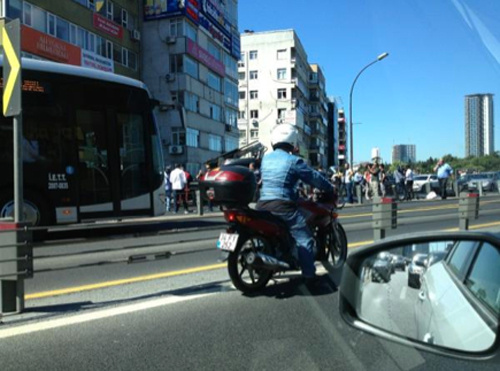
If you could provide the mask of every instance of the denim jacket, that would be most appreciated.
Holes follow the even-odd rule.
[[[306,164],[303,159],[288,153],[280,149],[277,149],[272,152],[265,155],[262,161],[261,170],[262,187],[260,197],[260,201],[280,200],[295,201],[298,199],[297,185],[299,181],[309,184],[323,191],[333,191],[333,186],[326,178]]]

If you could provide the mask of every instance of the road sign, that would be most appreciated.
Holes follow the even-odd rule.
[[[4,57],[3,62],[3,115],[6,117],[16,116],[20,114],[22,109],[21,102],[21,70],[20,47],[20,20],[16,19],[7,23],[3,20],[0,21],[1,37]]]

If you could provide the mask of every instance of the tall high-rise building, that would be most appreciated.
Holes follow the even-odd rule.
[[[392,149],[392,163],[400,162],[405,163],[416,163],[416,146],[412,144],[402,144],[400,145],[394,145]]]
[[[166,164],[179,163],[184,164],[186,169],[194,176],[207,160],[215,157],[224,152],[238,148],[237,116],[238,112],[238,81],[237,62],[240,57],[240,38],[238,30],[238,0],[187,0],[181,1],[147,0],[145,6],[143,33],[143,78],[156,99],[161,100],[157,117],[164,149]]]
[[[473,94],[465,96],[465,153],[466,157],[473,156],[475,157],[493,154],[495,150],[494,145],[494,121],[493,94]]]
[[[328,99],[326,95],[325,78],[318,64],[309,64],[304,47],[294,30],[277,30],[279,31],[255,32],[250,31],[241,35],[241,58],[238,65],[239,81],[239,104],[238,125],[240,136],[240,146],[258,140],[270,149],[271,143],[270,132],[276,124],[289,123],[296,126],[299,132],[299,141],[301,154],[311,165],[326,168],[328,164]]]

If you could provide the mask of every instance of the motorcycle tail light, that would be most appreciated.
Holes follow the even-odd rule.
[[[236,221],[236,212],[232,210],[227,210],[225,211],[224,212],[224,216],[226,221],[231,223]]]
[[[224,213],[225,220],[230,223],[232,223],[237,222],[241,224],[245,224],[252,220],[251,218],[247,216],[243,213],[239,212],[236,210],[225,210]]]

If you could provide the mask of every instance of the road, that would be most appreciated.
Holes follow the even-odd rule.
[[[191,230],[183,232],[142,235],[134,232],[125,237],[116,236],[98,243],[79,238],[71,241],[48,242],[35,250],[35,278],[26,282],[27,310],[24,314],[2,318],[4,325],[0,326],[0,356],[3,370],[90,370],[110,369],[131,370],[253,369],[266,370],[322,369],[359,370],[415,370],[498,369],[497,365],[475,364],[447,359],[378,339],[350,327],[340,318],[338,310],[339,275],[325,275],[321,287],[312,291],[298,282],[296,273],[291,273],[280,277],[258,295],[246,296],[234,290],[228,280],[227,273],[214,246],[220,229]],[[404,233],[408,231],[449,229],[457,227],[456,199],[438,204],[407,203],[401,206],[401,227],[390,233]],[[341,220],[346,229],[351,248],[365,245],[373,239],[372,231],[362,225],[368,223],[370,208],[345,208],[341,213]],[[488,226],[499,221],[498,214],[488,213],[473,223]],[[497,201],[493,198],[483,208],[493,207]],[[220,214],[207,219],[220,222]],[[417,218],[421,223],[410,223]]]

